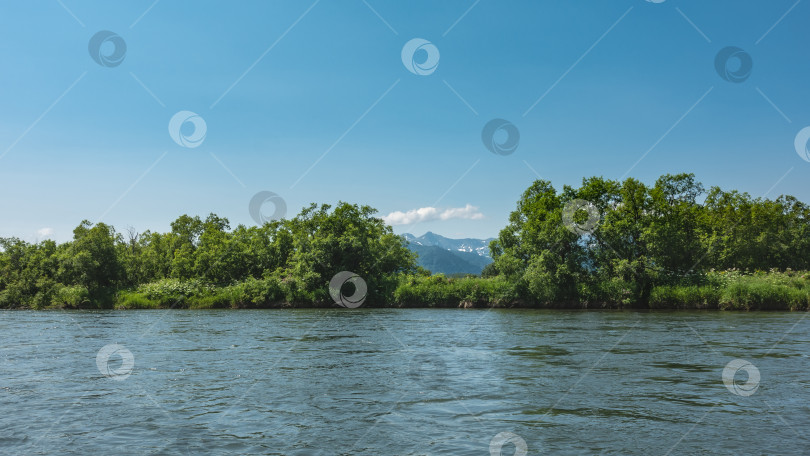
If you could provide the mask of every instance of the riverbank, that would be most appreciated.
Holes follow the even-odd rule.
[[[110,225],[83,221],[74,230],[73,240],[59,244],[48,239],[33,244],[16,238],[0,238],[0,308],[109,309],[335,307],[341,293],[329,289],[331,281],[347,289],[345,307],[518,307],[523,308],[622,309],[807,310],[810,306],[810,273],[794,271],[810,271],[810,207],[787,195],[771,201],[713,187],[707,192],[692,174],[663,175],[651,186],[631,178],[621,182],[598,177],[586,178],[578,189],[566,186],[559,193],[548,181],[536,180],[522,195],[505,228],[488,246],[493,261],[476,277],[450,278],[421,269],[406,242],[369,206],[340,202],[336,206],[311,204],[294,217],[231,229],[229,220],[212,213],[205,217],[182,215],[172,222],[169,233],[128,230],[125,236]]]
[[[376,289],[374,295],[386,298],[369,299],[363,307],[427,308],[515,308],[725,310],[751,311],[762,310],[803,311],[810,309],[810,272],[780,271],[745,273],[733,270],[706,273],[699,280],[691,279],[689,283],[653,286],[647,304],[639,304],[629,300],[631,283],[616,282],[578,284],[580,300],[567,302],[545,301],[534,297],[518,283],[512,283],[500,277],[486,278],[477,277],[449,278],[442,275],[402,275],[393,283],[387,283],[385,289]],[[91,300],[88,292],[80,287],[64,287],[55,292],[49,305],[29,308],[40,309],[206,309],[229,308],[237,309],[258,308],[327,308],[336,306],[326,286],[313,292],[307,291],[295,281],[269,277],[264,279],[251,279],[228,286],[218,287],[195,280],[164,279],[128,290],[110,291],[103,300]]]

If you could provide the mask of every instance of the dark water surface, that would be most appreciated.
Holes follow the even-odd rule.
[[[510,431],[525,442],[528,455],[564,454],[810,454],[810,320],[801,313],[666,313],[475,310],[365,310],[0,312],[0,454],[100,454],[483,455],[498,454],[496,435]],[[722,378],[725,365],[737,359],[748,361],[749,378],[742,370],[728,389]],[[135,366],[128,368],[120,348],[105,365],[98,351],[112,343],[128,349]],[[500,449],[502,455],[524,454],[520,441],[515,438]]]

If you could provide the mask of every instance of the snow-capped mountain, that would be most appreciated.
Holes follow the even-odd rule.
[[[491,258],[489,251],[489,243],[495,238],[483,239],[474,239],[470,238],[460,239],[452,239],[430,232],[428,232],[418,238],[413,235],[408,233],[403,235],[410,243],[425,246],[437,246],[447,250],[474,253],[482,257]]]
[[[418,254],[419,265],[435,273],[454,274],[480,274],[484,267],[492,261],[489,251],[489,242],[493,239],[451,239],[428,231],[424,235],[417,237],[408,233],[403,235],[409,243],[408,247]]]

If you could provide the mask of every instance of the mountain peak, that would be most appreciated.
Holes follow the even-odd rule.
[[[451,239],[429,231],[421,236],[417,237],[409,233],[402,235],[408,243],[408,248],[418,254],[418,264],[434,273],[454,274],[465,273],[480,274],[485,266],[492,262],[488,246],[490,240],[472,239]]]
[[[448,238],[430,231],[429,231],[418,237],[408,233],[402,235],[410,245],[412,250],[416,250],[416,246],[429,247],[437,247],[456,254],[464,256],[471,255],[480,257],[486,260],[491,261],[489,250],[489,243],[492,239],[475,239],[471,238],[457,239]],[[433,271],[437,273],[442,271]]]

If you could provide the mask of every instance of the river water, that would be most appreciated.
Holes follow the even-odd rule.
[[[0,454],[190,454],[375,455],[706,454],[808,454],[810,450],[810,318],[801,313],[581,312],[516,310],[326,309],[322,310],[214,311],[0,312]]]

